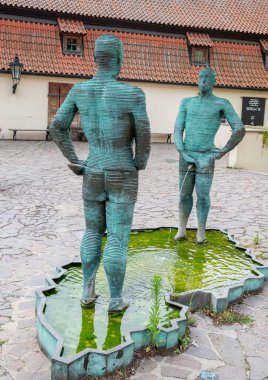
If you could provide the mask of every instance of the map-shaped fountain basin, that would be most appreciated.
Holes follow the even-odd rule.
[[[37,306],[38,316],[37,321],[39,342],[46,354],[53,359],[52,379],[79,379],[86,375],[101,376],[130,363],[133,358],[134,351],[150,344],[150,335],[147,326],[152,303],[151,296],[151,285],[153,277],[157,274],[161,276],[163,285],[161,303],[160,333],[157,337],[159,347],[166,348],[175,347],[178,341],[185,333],[186,321],[185,315],[187,308],[180,303],[191,304],[191,308],[204,307],[212,307],[217,311],[221,311],[242,296],[246,292],[252,292],[261,289],[266,276],[268,276],[268,268],[262,266],[248,250],[242,249],[235,244],[231,237],[221,231],[213,230],[207,232],[207,243],[198,245],[195,241],[196,230],[187,230],[187,239],[178,242],[174,241],[175,228],[162,228],[154,230],[132,231],[129,246],[129,251],[126,275],[124,286],[124,297],[129,303],[129,307],[123,314],[108,315],[109,294],[107,281],[102,263],[101,262],[96,281],[96,291],[99,296],[94,308],[83,308],[80,304],[82,281],[81,263],[70,263],[59,269],[58,277],[47,283],[51,286],[37,295]]]

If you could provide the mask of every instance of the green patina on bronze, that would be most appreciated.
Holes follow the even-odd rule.
[[[215,83],[215,73],[209,68],[200,70],[198,83],[200,92],[199,96],[183,99],[181,103],[175,126],[175,141],[176,147],[180,154],[179,181],[180,194],[179,205],[179,225],[178,232],[175,239],[185,238],[187,222],[193,206],[193,199],[192,194],[195,186],[197,196],[197,216],[198,222],[197,241],[202,243],[205,239],[205,235],[206,223],[210,207],[210,193],[213,177],[215,160],[222,157],[236,146],[242,139],[245,133],[245,129],[239,117],[228,100],[214,96],[212,90]],[[215,136],[220,126],[220,121],[223,114],[232,128],[232,134],[226,145],[220,149],[215,148],[214,141]]]
[[[109,285],[111,299],[109,307],[110,312],[124,310],[128,304],[121,298],[126,266],[128,244],[138,187],[138,171],[145,169],[150,151],[150,131],[144,93],[140,88],[118,82],[117,77],[121,69],[123,53],[122,43],[118,38],[112,35],[103,35],[96,40],[94,53],[95,61],[98,67],[97,75],[91,80],[74,85],[51,125],[51,136],[70,163],[69,167],[78,175],[83,175],[83,194],[86,228],[81,245],[81,257],[83,269],[83,292],[81,301],[85,307],[95,302],[96,297],[95,288],[95,277],[100,263],[102,238],[106,228],[108,237],[103,256],[103,262]],[[76,154],[69,133],[69,128],[77,111],[80,113],[81,125],[89,144],[89,153],[85,161],[79,159]],[[135,152],[133,147],[135,142]]]
[[[200,245],[195,242],[196,231],[192,230],[188,231],[186,240],[176,242],[173,238],[175,230],[168,228],[158,230],[139,232],[132,232],[130,237],[128,262],[123,296],[129,303],[129,308],[122,315],[111,315],[106,312],[109,301],[109,294],[107,280],[102,265],[98,271],[96,283],[96,291],[102,295],[97,300],[93,309],[86,309],[80,306],[79,297],[82,281],[82,268],[76,266],[69,268],[65,276],[60,279],[56,291],[46,297],[46,305],[45,316],[48,321],[64,338],[64,357],[69,357],[87,347],[106,350],[124,342],[125,332],[145,328],[148,324],[151,305],[151,281],[155,274],[160,274],[163,284],[163,293],[181,293],[189,290],[222,288],[237,283],[242,279],[252,275],[252,267],[255,263],[244,251],[236,248],[226,235],[218,231],[207,231],[208,243]],[[180,309],[173,308],[161,298],[161,323],[162,327],[168,327],[172,319],[179,317]]]

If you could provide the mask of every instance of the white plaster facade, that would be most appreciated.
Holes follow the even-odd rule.
[[[263,139],[264,133],[268,134],[268,128],[264,129],[252,128],[246,128],[246,134],[244,138],[240,144],[234,149],[230,152],[229,157],[229,167],[240,169],[244,169],[256,172],[268,173],[268,148]]]
[[[48,82],[75,83],[82,80],[79,78],[75,78],[29,75],[23,74],[19,85],[15,94],[12,93],[12,82],[10,74],[0,74],[0,102],[1,106],[0,121],[0,139],[12,139],[12,133],[8,128],[29,129],[46,129],[48,124]],[[195,96],[198,91],[197,86],[171,85],[154,83],[132,82],[128,82],[132,85],[141,87],[145,91],[147,102],[147,108],[153,134],[164,134],[154,136],[154,139],[160,138],[160,141],[165,141],[167,133],[173,133],[174,124],[181,100],[186,97]],[[258,91],[235,89],[227,89],[215,88],[213,93],[217,96],[227,98],[233,105],[239,116],[241,116],[242,102],[242,96],[257,97],[268,97],[268,91]],[[222,125],[220,130],[216,137],[215,142],[217,146],[222,146],[228,138],[230,134],[230,129],[228,125]],[[44,139],[45,134],[30,132],[24,133],[20,132],[17,137],[20,139]],[[268,106],[267,104],[265,115],[265,123],[268,127]]]

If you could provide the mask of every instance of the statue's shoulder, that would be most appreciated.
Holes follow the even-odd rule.
[[[214,101],[218,104],[222,106],[230,105],[230,101],[227,99],[215,96],[214,97]]]
[[[84,82],[79,82],[73,85],[73,86],[70,91],[74,95],[75,95],[79,93],[81,93],[81,91],[86,90],[91,86],[91,81],[89,80]]]
[[[130,94],[135,96],[135,95],[139,96],[140,95],[144,95],[144,91],[139,87],[137,86],[133,86],[125,83],[119,82],[117,82],[120,87],[125,91],[129,92]]]
[[[143,90],[139,87],[126,84],[125,83],[119,82],[122,90],[120,91],[123,91],[127,97],[131,97],[132,98],[134,103],[138,103],[146,101],[145,100],[145,94]]]
[[[187,106],[192,103],[196,101],[196,99],[197,101],[199,97],[197,96],[193,96],[195,97],[191,97],[183,98],[180,103],[182,107],[183,106]]]

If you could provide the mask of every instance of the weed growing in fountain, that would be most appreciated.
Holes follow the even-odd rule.
[[[160,305],[162,294],[162,279],[159,275],[155,275],[152,280],[152,287],[151,291],[152,301],[152,305],[149,314],[149,322],[147,326],[149,330],[151,341],[151,347],[153,348],[157,348],[157,343],[156,339],[159,332],[158,326],[160,321]]]

